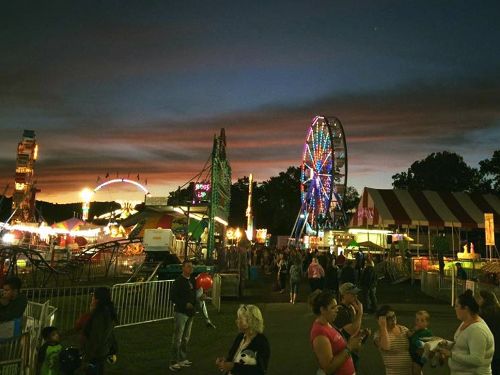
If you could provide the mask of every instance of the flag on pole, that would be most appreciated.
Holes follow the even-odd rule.
[[[99,183],[100,179],[101,179],[100,176],[98,176],[96,182],[97,183]]]
[[[137,180],[140,180],[140,176],[141,175],[137,174]]]
[[[109,178],[109,172],[107,172],[105,178]]]
[[[145,184],[147,187],[147,177],[145,180]]]

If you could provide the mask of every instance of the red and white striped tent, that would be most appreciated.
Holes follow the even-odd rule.
[[[484,213],[494,213],[495,231],[500,231],[500,196],[492,194],[471,194],[460,192],[414,191],[365,188],[359,204],[350,222],[350,227],[386,228],[392,226],[409,227],[423,226],[437,228],[453,227],[471,229],[484,228]]]

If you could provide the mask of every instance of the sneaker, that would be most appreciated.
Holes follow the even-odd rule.
[[[192,365],[192,362],[188,360],[185,360],[178,363],[178,365],[180,365],[182,367],[188,367]]]
[[[211,328],[216,329],[216,327],[211,321],[207,321],[206,326],[208,327],[206,328]]]
[[[178,363],[172,363],[174,364],[170,364],[169,369],[174,372],[180,371],[182,368],[182,366]]]

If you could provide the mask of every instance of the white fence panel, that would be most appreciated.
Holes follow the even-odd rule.
[[[119,284],[114,285],[112,289],[112,298],[119,317],[119,327],[168,319],[173,318],[173,304],[171,301],[170,296],[173,280],[167,280],[163,281],[157,281]]]

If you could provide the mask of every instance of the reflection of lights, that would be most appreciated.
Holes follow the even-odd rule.
[[[240,239],[242,234],[241,233],[240,229],[238,228],[236,228],[235,234],[235,238],[236,238],[238,242],[239,240]]]
[[[13,244],[16,239],[13,233],[6,233],[2,238],[2,242],[9,244]]]

